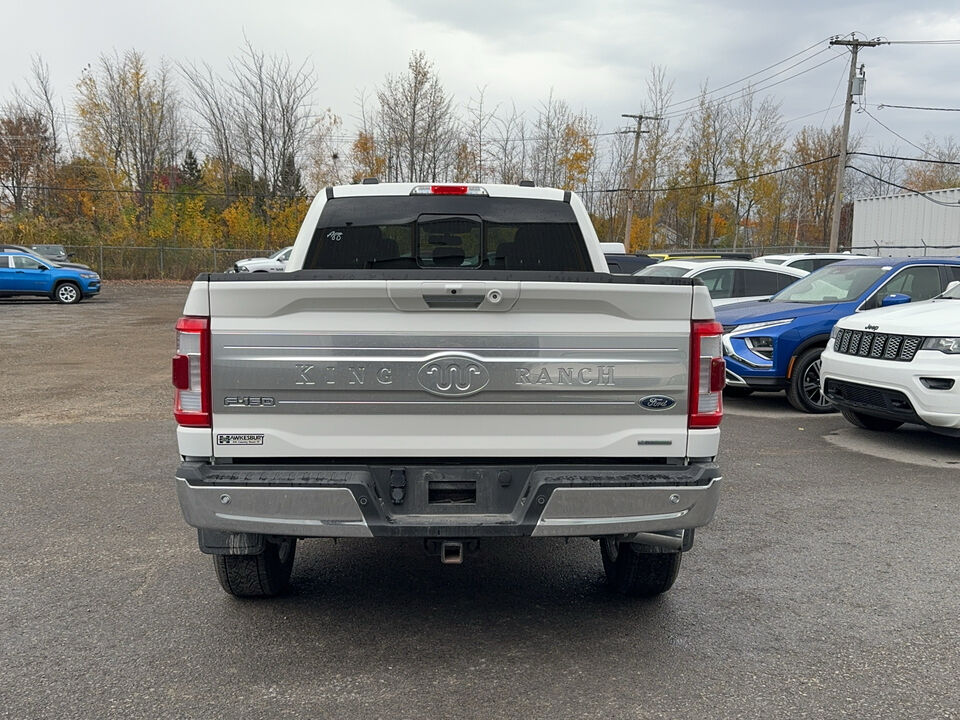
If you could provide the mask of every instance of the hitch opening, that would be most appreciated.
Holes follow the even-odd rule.
[[[440,559],[443,564],[462,564],[464,555],[464,547],[462,542],[456,541],[443,541],[440,547]]]

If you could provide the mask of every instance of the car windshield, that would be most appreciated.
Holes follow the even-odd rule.
[[[654,264],[647,267],[635,273],[635,275],[640,276],[667,277],[681,277],[691,270],[686,268],[675,266]]]
[[[49,254],[64,254],[64,247],[61,245],[36,245],[32,248],[37,252]]]
[[[844,263],[828,266],[801,279],[771,298],[775,302],[784,302],[814,304],[822,304],[852,301],[861,295],[890,268],[886,266],[876,265],[851,265]]]
[[[283,254],[290,250],[290,247],[286,247],[277,251],[268,257],[269,259],[274,260],[280,259]]]

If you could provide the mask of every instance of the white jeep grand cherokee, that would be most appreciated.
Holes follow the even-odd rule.
[[[943,294],[930,301],[893,306],[854,314],[839,321],[823,354],[821,375],[824,394],[837,406],[848,421],[862,428],[885,431],[896,429],[905,422],[918,423],[942,434],[960,435],[960,283],[954,281]]]

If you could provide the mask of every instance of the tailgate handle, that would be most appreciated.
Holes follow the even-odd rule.
[[[399,281],[387,281],[388,296],[396,308],[403,311],[445,311],[508,312],[518,301],[520,294],[520,283],[516,281],[431,281],[421,282]]]
[[[485,299],[487,295],[479,294],[458,294],[456,290],[453,290],[448,293],[442,294],[424,294],[423,299],[427,306],[433,308],[477,308]]]

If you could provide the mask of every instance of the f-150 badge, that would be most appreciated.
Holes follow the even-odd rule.
[[[420,386],[428,392],[440,396],[461,397],[471,395],[480,391],[489,383],[490,377],[488,370],[475,358],[465,355],[450,354],[435,357],[420,367],[417,377]]]

